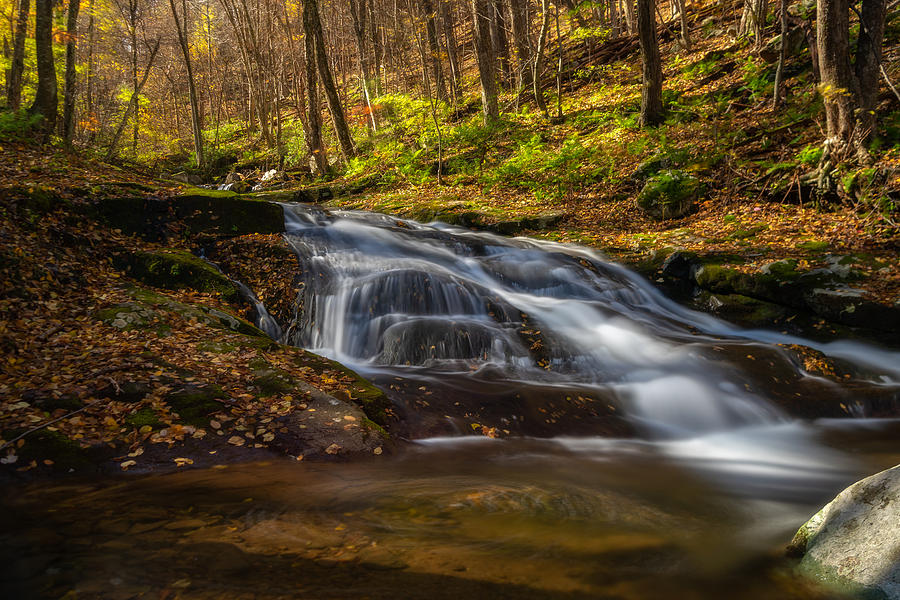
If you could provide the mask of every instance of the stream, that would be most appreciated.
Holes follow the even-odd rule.
[[[639,276],[585,248],[474,232],[438,223],[423,224],[362,212],[329,212],[309,206],[285,205],[287,240],[299,257],[300,292],[292,322],[277,324],[259,304],[260,320],[272,336],[336,359],[382,387],[395,404],[390,431],[406,441],[395,454],[347,463],[309,463],[281,460],[155,475],[33,484],[0,501],[3,597],[79,599],[460,598],[825,598],[793,576],[783,548],[800,525],[847,484],[900,462],[900,399],[900,353],[854,342],[817,343],[772,331],[747,331],[673,303]],[[826,356],[831,360],[824,373],[815,365]]]

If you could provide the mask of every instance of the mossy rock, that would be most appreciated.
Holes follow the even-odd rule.
[[[157,252],[138,252],[118,260],[116,265],[125,270],[131,277],[155,287],[174,290],[183,289],[191,289],[199,292],[217,294],[227,301],[233,303],[239,301],[239,292],[237,286],[208,263],[186,251],[169,250]]]
[[[45,429],[31,434],[24,438],[25,444],[16,450],[19,457],[17,464],[27,464],[33,460],[40,464],[47,460],[52,461],[53,470],[67,471],[71,470],[82,471],[95,468],[91,450],[87,448],[82,448],[80,444],[57,431],[52,431]]]
[[[187,234],[201,234],[214,237],[243,235],[255,233],[265,234],[280,233],[284,231],[284,215],[282,206],[264,200],[239,196],[233,192],[206,190],[196,188],[186,194],[167,200],[137,197],[111,197],[98,199],[96,206],[96,214],[109,225],[130,234],[137,234],[147,237],[167,237],[166,224],[176,222],[183,224]]]
[[[134,303],[124,303],[115,305],[111,307],[98,310],[94,316],[99,320],[106,324],[121,330],[126,331],[137,329],[146,329],[152,327],[154,323],[160,319],[161,315],[156,311],[142,304]]]
[[[336,371],[342,375],[353,379],[352,383],[348,384],[352,392],[352,401],[360,407],[370,420],[382,427],[388,426],[388,412],[393,406],[391,400],[377,387],[351,369],[337,362],[314,354],[309,352],[303,351],[300,364],[310,366],[320,372],[327,370]]]
[[[27,187],[16,187],[6,191],[12,197],[17,198],[17,204],[19,209],[28,211],[39,214],[45,214],[49,213],[63,205],[70,204],[57,191],[39,186],[31,186]]]
[[[790,311],[781,305],[737,294],[712,294],[704,291],[696,300],[704,308],[724,319],[746,327],[770,327],[774,324],[788,317]]]
[[[222,409],[222,404],[216,399],[224,399],[226,395],[221,387],[216,385],[209,385],[205,386],[190,386],[169,394],[166,398],[166,402],[179,416],[182,422],[199,427],[208,424],[208,417]]]
[[[700,193],[701,187],[699,180],[692,176],[679,171],[667,171],[649,178],[638,195],[635,202],[637,207],[655,219],[660,220],[679,218],[691,212]]]
[[[681,165],[688,160],[688,155],[686,151],[676,151],[658,154],[642,162],[632,174],[631,179],[638,182],[644,182],[663,171],[675,168]]]
[[[127,196],[123,197],[105,197],[98,200],[96,206],[97,215],[111,227],[119,229],[128,234],[150,237],[161,224],[169,219],[167,203],[159,199],[134,196]]]
[[[797,243],[796,246],[799,249],[815,252],[825,251],[829,246],[828,242],[817,240],[808,240],[801,242]]]
[[[198,233],[221,236],[237,236],[255,233],[262,234],[275,234],[284,232],[284,214],[283,207],[274,203],[239,196],[231,192],[214,192],[205,189],[202,193],[192,193],[176,197],[172,200],[175,216],[188,227],[190,233]]]

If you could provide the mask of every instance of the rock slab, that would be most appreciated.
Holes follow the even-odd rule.
[[[857,482],[846,489],[801,527],[788,548],[790,553],[803,556],[799,567],[803,574],[853,596],[864,598],[893,600],[900,599],[900,465]]]

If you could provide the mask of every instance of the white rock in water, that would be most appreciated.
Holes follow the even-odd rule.
[[[857,482],[846,489],[801,527],[790,544],[789,552],[803,555],[799,569],[806,575],[857,597],[879,599],[900,600],[900,465]]]

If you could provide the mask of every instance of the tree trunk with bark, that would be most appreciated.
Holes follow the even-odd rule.
[[[322,128],[321,109],[318,94],[318,80],[316,71],[315,48],[315,43],[311,35],[307,33],[304,37],[305,49],[305,70],[308,116],[307,121],[306,142],[307,148],[314,161],[317,173],[323,175],[328,173],[330,169],[325,148],[322,139]],[[304,29],[306,25],[305,13],[304,15]]]
[[[509,53],[509,46],[507,33],[505,13],[503,0],[490,0],[490,33],[495,59],[499,67],[499,78],[506,86],[510,78]]]
[[[194,75],[191,61],[188,36],[189,32],[188,28],[189,22],[186,0],[182,0],[182,18],[179,17],[176,7],[175,0],[169,0],[170,6],[177,30],[177,34],[184,61],[188,79],[189,93],[192,122],[192,129],[194,145],[196,166],[201,167],[204,163],[203,143],[198,101]]]
[[[53,17],[53,0],[37,0],[36,5],[35,28],[35,41],[38,81],[35,98],[29,112],[42,117],[40,127],[47,132],[53,132],[58,114],[58,90],[53,50],[52,27]]]
[[[511,21],[516,61],[516,66],[521,88],[526,89],[532,81],[530,64],[531,60],[531,41],[529,35],[528,8],[529,0],[510,0],[511,14]]]
[[[76,56],[77,22],[80,5],[80,0],[70,0],[67,17],[67,34],[64,103],[62,134],[66,146],[71,146],[74,130],[75,97],[76,89]]]
[[[451,71],[450,77],[452,93],[455,101],[461,94],[460,85],[462,75],[461,71],[458,44],[455,33],[452,7],[449,0],[437,0],[440,13],[440,18]]]
[[[11,64],[7,80],[7,108],[15,110],[21,107],[21,93],[23,81],[24,65],[24,54],[30,5],[30,0],[19,0]]]
[[[544,99],[541,79],[542,75],[544,54],[546,47],[549,25],[549,0],[542,0],[542,18],[535,56],[533,76],[533,83],[535,102],[546,118],[548,115],[548,110]]]
[[[360,90],[369,117],[368,122],[372,131],[377,130],[377,124],[372,107],[369,89],[371,78],[365,45],[365,37],[368,14],[367,0],[349,0],[352,23],[359,61],[359,73],[361,80]]]
[[[764,41],[764,33],[768,11],[768,0],[745,0],[742,16],[740,23],[738,32],[740,36],[754,35],[757,48],[761,47]]]
[[[497,93],[496,70],[497,60],[491,37],[491,24],[490,11],[492,7],[487,0],[471,0],[471,4],[474,26],[474,37],[481,89],[482,102],[485,125],[499,120],[499,106]]]
[[[420,6],[425,20],[426,30],[426,35],[430,57],[431,68],[433,76],[432,80],[436,94],[438,100],[445,101],[448,99],[447,87],[443,67],[442,54],[438,40],[436,21],[436,14],[432,0],[420,0]]]
[[[304,12],[304,32],[313,40],[315,60],[319,77],[325,92],[335,130],[344,158],[348,161],[356,155],[356,150],[346,120],[343,108],[332,75],[322,29],[317,0],[303,0]]]
[[[643,126],[651,126],[659,124],[663,117],[662,92],[662,84],[663,80],[655,16],[655,0],[637,0],[637,23],[642,62],[642,95],[640,121]]]

